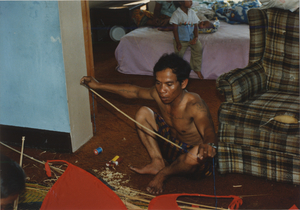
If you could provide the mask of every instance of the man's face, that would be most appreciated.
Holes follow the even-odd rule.
[[[178,96],[182,94],[183,89],[182,86],[178,80],[176,74],[174,74],[170,68],[168,68],[162,71],[156,72],[156,82],[155,86],[161,100],[164,104],[169,104],[171,103],[178,98]]]

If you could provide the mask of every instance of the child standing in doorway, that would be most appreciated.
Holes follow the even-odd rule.
[[[183,1],[176,1],[177,10],[173,13],[169,23],[173,25],[174,40],[173,41],[175,53],[182,57],[189,46],[191,49],[191,55],[190,64],[192,68],[197,74],[200,79],[204,79],[201,73],[202,53],[202,47],[201,43],[198,39],[198,27],[199,19],[196,14],[195,10],[190,9],[192,5],[192,0],[187,0]]]

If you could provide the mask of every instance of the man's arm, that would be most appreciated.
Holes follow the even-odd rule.
[[[89,87],[96,90],[102,90],[108,92],[114,93],[126,98],[138,98],[143,99],[154,100],[153,95],[154,87],[150,88],[145,88],[128,84],[110,84],[99,82],[95,79],[92,77],[88,76],[84,76],[80,81],[81,84]]]
[[[194,105],[194,111],[195,115],[193,116],[195,124],[199,132],[203,139],[203,142],[204,144],[211,143],[217,144],[217,140],[213,122],[208,108],[204,100],[200,99],[200,101]]]
[[[213,143],[216,147],[218,143],[218,139],[216,133],[215,134],[214,124],[207,105],[206,104],[204,100],[203,101],[200,97],[188,106],[191,106],[189,107],[190,113],[194,120],[194,122],[197,128],[199,133],[203,139],[203,143],[200,143],[198,151],[198,157],[199,157],[201,161],[203,158],[210,157],[214,157],[216,154],[216,148],[214,148],[209,144]]]

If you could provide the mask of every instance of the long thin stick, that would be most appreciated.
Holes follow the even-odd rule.
[[[201,204],[192,203],[179,200],[176,201],[179,203],[191,205],[196,205],[200,207],[209,208],[217,209],[222,210],[226,210],[226,209],[219,207],[210,206]],[[120,195],[123,196],[128,197],[130,199],[134,199],[146,202],[150,202],[150,200],[145,199],[138,197],[133,197],[125,194],[121,192],[118,192],[116,189],[115,193]],[[151,199],[155,197],[156,197],[156,196],[145,193],[129,188],[129,191],[142,195],[150,197]],[[112,185],[112,186],[117,188],[119,186]]]
[[[21,152],[19,165],[22,167],[23,157],[24,152],[24,148],[25,136],[23,136],[22,139],[22,143]]]
[[[85,84],[85,88],[86,87],[96,95],[106,102],[114,108],[119,112],[123,114],[126,117],[143,128],[153,134],[159,137],[173,145],[181,149],[183,148],[178,145],[177,145],[168,139],[162,136],[150,129],[141,124],[135,120],[119,109],[110,102],[103,97],[95,91],[87,86]]]
[[[211,210],[211,208],[202,208],[196,207],[182,206],[179,205],[179,206],[181,209],[185,209],[198,210]]]
[[[45,165],[45,162],[43,161],[38,160],[32,157],[27,155],[28,154],[24,154],[22,155],[32,160],[41,164]],[[50,165],[50,168],[61,174],[65,173],[64,172],[64,170],[62,169],[60,169]],[[0,141],[0,145],[1,144],[6,147],[20,154],[21,154],[19,151],[11,147]]]
[[[196,208],[199,209],[199,207],[201,207],[205,209],[214,209],[225,210],[227,209],[211,206],[205,205],[193,203],[177,200],[176,202],[184,204],[193,205],[200,206]],[[144,199],[139,197],[135,197],[121,193],[122,192],[115,191],[116,194],[120,196],[123,196],[132,200],[138,200],[143,202],[150,203],[150,200]],[[185,208],[194,209],[193,207],[183,206],[181,206]],[[153,197],[155,197],[154,195]]]
[[[256,194],[252,195],[241,195],[237,197],[243,198],[248,197],[252,197],[265,196],[269,196],[269,194]]]
[[[22,169],[22,164],[23,158],[24,148],[25,136],[23,136],[22,139],[22,143],[20,159],[19,164]],[[14,202],[14,210],[17,210],[18,208],[19,195],[16,200]]]

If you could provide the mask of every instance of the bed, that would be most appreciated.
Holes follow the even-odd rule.
[[[201,41],[203,49],[202,60],[202,69],[201,71],[204,79],[217,79],[222,74],[236,68],[244,68],[248,63],[250,38],[249,33],[249,24],[239,24],[233,25],[224,21],[220,21],[220,26],[217,32],[208,34],[199,34],[199,40]],[[174,52],[173,41],[173,35],[172,31],[160,31],[154,28],[146,27],[138,28],[128,33],[122,37],[115,51],[115,56],[118,62],[117,71],[124,74],[145,75],[153,75],[153,67],[160,57],[165,53],[169,53]],[[191,52],[189,48],[188,48],[183,58],[188,61],[190,60]],[[198,78],[197,74],[192,71],[189,78]]]

